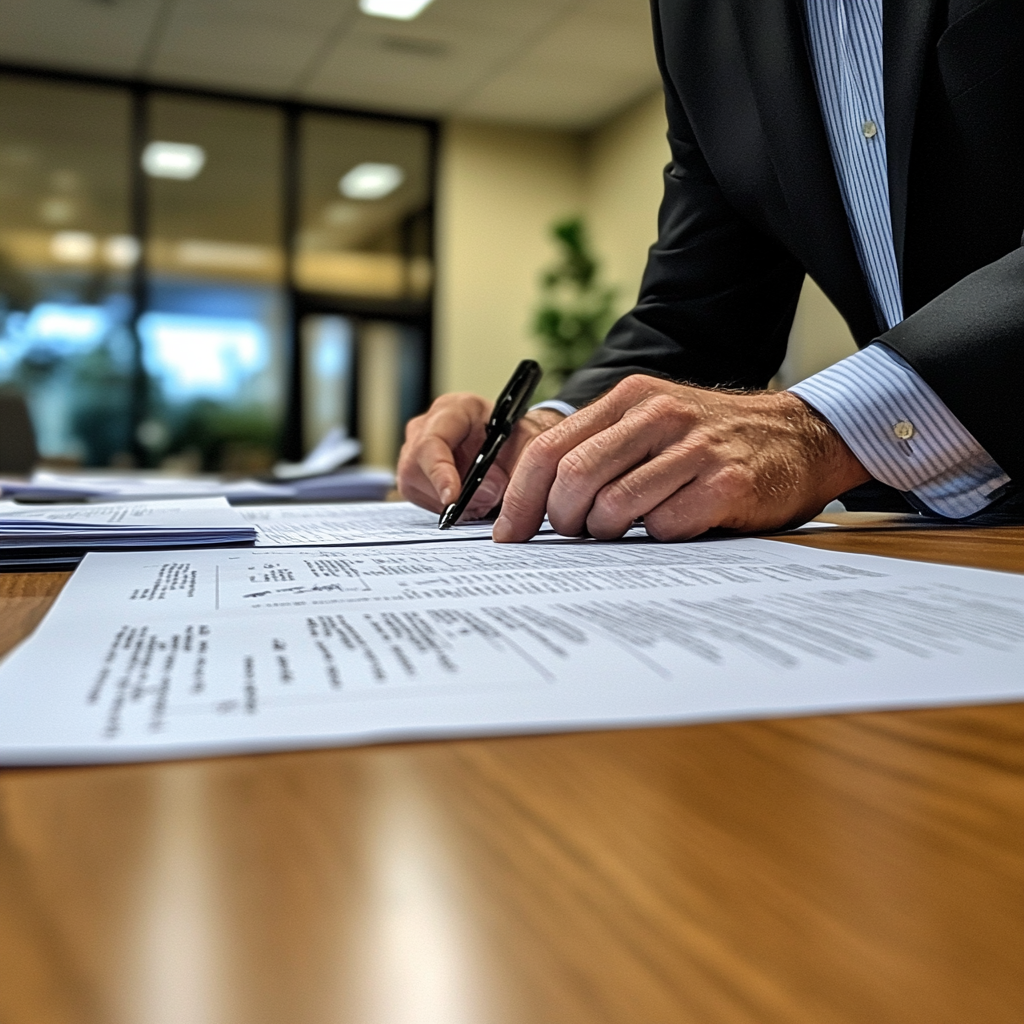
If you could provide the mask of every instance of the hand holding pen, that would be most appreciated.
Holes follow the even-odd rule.
[[[460,494],[457,499],[446,507],[440,518],[439,529],[444,530],[456,524],[468,507],[501,449],[510,436],[516,423],[526,410],[530,400],[542,375],[541,367],[534,360],[522,360],[496,402],[487,426],[483,444],[465,476]]]

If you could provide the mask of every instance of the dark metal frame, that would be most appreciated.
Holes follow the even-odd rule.
[[[0,74],[127,90],[131,98],[130,155],[130,215],[132,235],[140,240],[140,255],[133,272],[132,291],[136,320],[148,305],[148,277],[144,242],[148,235],[149,184],[141,166],[141,153],[148,140],[148,100],[156,92],[244,103],[279,109],[284,114],[283,161],[281,187],[283,246],[286,270],[283,285],[286,307],[287,374],[285,416],[280,445],[284,458],[300,459],[302,446],[302,407],[299,326],[302,317],[311,313],[335,314],[360,319],[388,319],[418,327],[424,338],[424,369],[420,404],[425,408],[433,395],[433,284],[424,300],[372,300],[299,291],[294,280],[295,237],[298,224],[300,151],[299,126],[301,115],[309,112],[420,126],[428,133],[428,248],[436,268],[434,226],[439,125],[437,120],[199,88],[186,85],[48,69],[35,66],[0,62]],[[136,381],[133,390],[133,422],[137,427],[145,406],[147,381],[142,367],[141,352],[136,351]],[[406,250],[409,246],[408,232],[403,232]],[[144,454],[136,441],[136,457]],[[355,395],[351,406],[355,416]]]

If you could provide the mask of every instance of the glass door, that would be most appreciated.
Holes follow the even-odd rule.
[[[424,383],[427,377],[427,333],[419,323],[333,312],[306,312],[299,321],[302,404],[302,452],[309,452],[329,430],[340,426],[363,443],[362,463],[394,468],[407,421],[424,407]]]
[[[430,392],[430,306],[433,275],[431,225],[431,133],[423,125],[309,111],[298,120],[298,202],[292,271],[296,292],[296,330],[301,368],[296,406],[301,410],[301,448],[308,452],[330,426],[343,425],[363,443],[363,463],[394,467],[407,420],[425,407]]]
[[[132,460],[135,347],[130,327],[134,312],[132,278],[140,247],[130,229],[130,96],[123,90],[0,75],[0,386],[19,390],[28,401],[40,453],[50,460],[89,465],[127,464]]]

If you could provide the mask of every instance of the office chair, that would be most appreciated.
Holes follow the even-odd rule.
[[[0,393],[0,475],[27,475],[31,473],[38,459],[35,435],[26,403],[22,395],[12,390],[2,389]]]

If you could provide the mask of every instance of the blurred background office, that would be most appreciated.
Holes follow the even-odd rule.
[[[549,228],[560,219],[581,215],[619,313],[633,302],[655,226],[668,144],[645,0],[92,0],[5,0],[0,7],[0,386],[26,396],[40,454],[54,464],[259,472],[279,457],[298,458],[338,423],[362,441],[366,463],[394,464],[404,422],[439,392],[456,389],[496,394],[516,360],[537,351],[530,327],[539,299],[539,273],[555,256]],[[845,325],[813,284],[807,281],[779,384],[792,383],[853,350]]]

